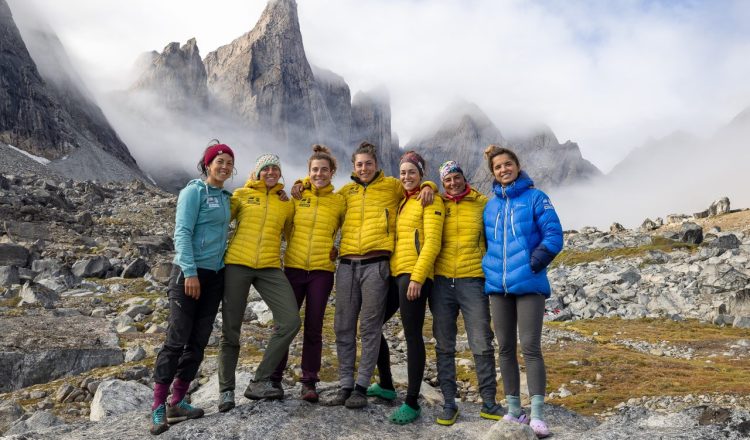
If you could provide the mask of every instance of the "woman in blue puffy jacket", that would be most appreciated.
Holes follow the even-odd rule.
[[[500,349],[500,365],[508,409],[505,420],[529,424],[539,438],[548,437],[549,430],[544,420],[543,409],[546,384],[546,373],[541,348],[541,333],[546,299],[552,293],[545,269],[562,249],[563,239],[561,224],[553,206],[545,193],[535,188],[531,179],[520,167],[519,159],[513,151],[490,144],[485,151],[485,158],[494,177],[493,188],[495,195],[486,205],[483,216],[487,248],[482,264],[485,277],[485,293],[490,295],[490,309]],[[522,412],[520,402],[520,378],[516,342],[519,336],[525,361],[532,410],[529,416]]]

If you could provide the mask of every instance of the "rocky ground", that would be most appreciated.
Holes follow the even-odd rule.
[[[718,203],[705,217],[671,216],[664,222],[648,220],[639,230],[627,230],[614,224],[609,232],[590,228],[565,232],[566,248],[549,271],[555,294],[549,301],[543,340],[548,367],[549,421],[556,438],[743,438],[750,433],[750,303],[750,211],[729,212],[729,203]],[[11,438],[139,438],[147,428],[153,360],[164,336],[167,300],[165,295],[173,250],[171,239],[175,197],[142,183],[104,184],[5,174],[0,177],[0,393],[0,432]],[[192,401],[208,410],[207,418],[173,426],[163,438],[356,438],[375,435],[385,438],[524,438],[529,432],[479,418],[476,380],[465,334],[459,336],[457,357],[462,413],[459,424],[447,429],[432,422],[440,406],[429,317],[424,331],[428,349],[428,364],[423,391],[424,415],[418,423],[402,428],[386,421],[396,404],[374,401],[364,412],[308,404],[297,399],[301,337],[294,341],[285,386],[288,398],[281,402],[251,402],[240,397],[237,408],[226,414],[216,414],[216,358],[219,318],[198,379],[191,385]],[[239,370],[240,383],[249,381],[271,331],[270,313],[253,291],[242,332],[244,345]],[[397,384],[402,393],[406,383],[405,344],[397,319],[386,324]],[[326,317],[322,388],[327,394],[335,389],[336,366],[331,309]]]

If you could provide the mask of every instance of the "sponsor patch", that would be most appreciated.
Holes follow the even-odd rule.
[[[220,207],[220,203],[218,197],[214,196],[208,196],[206,200],[207,204],[209,208],[218,208]]]
[[[442,215],[441,211],[434,211],[435,215],[440,216]]]
[[[549,200],[550,199],[544,199],[543,202],[543,207],[545,210],[548,209],[555,209]]]
[[[301,199],[298,206],[301,207],[310,207],[311,205],[311,199],[309,198],[305,198]]]
[[[260,205],[260,198],[258,197],[249,197],[246,203],[252,205]]]

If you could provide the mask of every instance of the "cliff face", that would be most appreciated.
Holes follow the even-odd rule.
[[[560,144],[552,131],[545,126],[527,136],[507,140],[479,107],[470,103],[459,103],[446,111],[434,132],[409,142],[405,149],[414,149],[423,155],[429,164],[428,177],[438,182],[438,166],[446,160],[455,160],[459,162],[472,185],[481,191],[486,192],[490,191],[492,178],[483,156],[484,149],[490,144],[494,144],[512,149],[519,157],[522,169],[526,170],[539,188],[550,188],[574,183],[602,174],[597,168],[582,157],[578,145],[569,141],[564,144]]]
[[[253,30],[230,43],[208,54],[204,61],[208,75],[208,87],[220,105],[241,116],[253,127],[269,133],[287,145],[309,145],[316,142],[328,143],[335,132],[333,121],[306,57],[298,21],[296,2],[292,0],[276,0],[270,2]]]
[[[190,39],[182,47],[176,42],[168,44],[160,54],[151,52],[143,55],[136,63],[142,65],[143,71],[139,78],[131,87],[131,91],[145,91],[154,93],[159,100],[168,108],[184,112],[199,110],[206,110],[208,106],[207,74],[195,39]]]
[[[390,100],[386,89],[378,89],[368,93],[360,92],[355,95],[352,104],[352,115],[351,144],[355,149],[363,140],[377,145],[379,153],[379,166],[389,175],[398,176],[398,163],[401,152],[398,147],[398,143],[393,142],[391,130],[391,121]]]
[[[105,156],[121,163],[134,178],[140,175],[135,161],[73,69],[61,43],[54,33],[42,25],[27,28],[21,33],[5,0],[0,0],[0,141],[11,144],[32,154],[52,160],[61,159],[83,148],[102,151]],[[94,170],[89,178],[107,179],[106,170]]]

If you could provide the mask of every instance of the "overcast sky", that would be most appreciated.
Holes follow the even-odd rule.
[[[393,127],[404,144],[457,97],[477,103],[506,134],[531,121],[548,123],[560,140],[578,141],[584,156],[606,172],[632,148],[681,129],[706,137],[750,104],[750,1],[644,1],[352,0],[300,0],[298,8],[305,48],[310,62],[342,75],[354,92],[383,84],[391,91]],[[97,94],[127,86],[124,80],[138,54],[148,50],[162,50],[167,43],[196,37],[202,56],[253,28],[265,5],[266,1],[196,0],[30,0],[57,32],[84,79]]]

